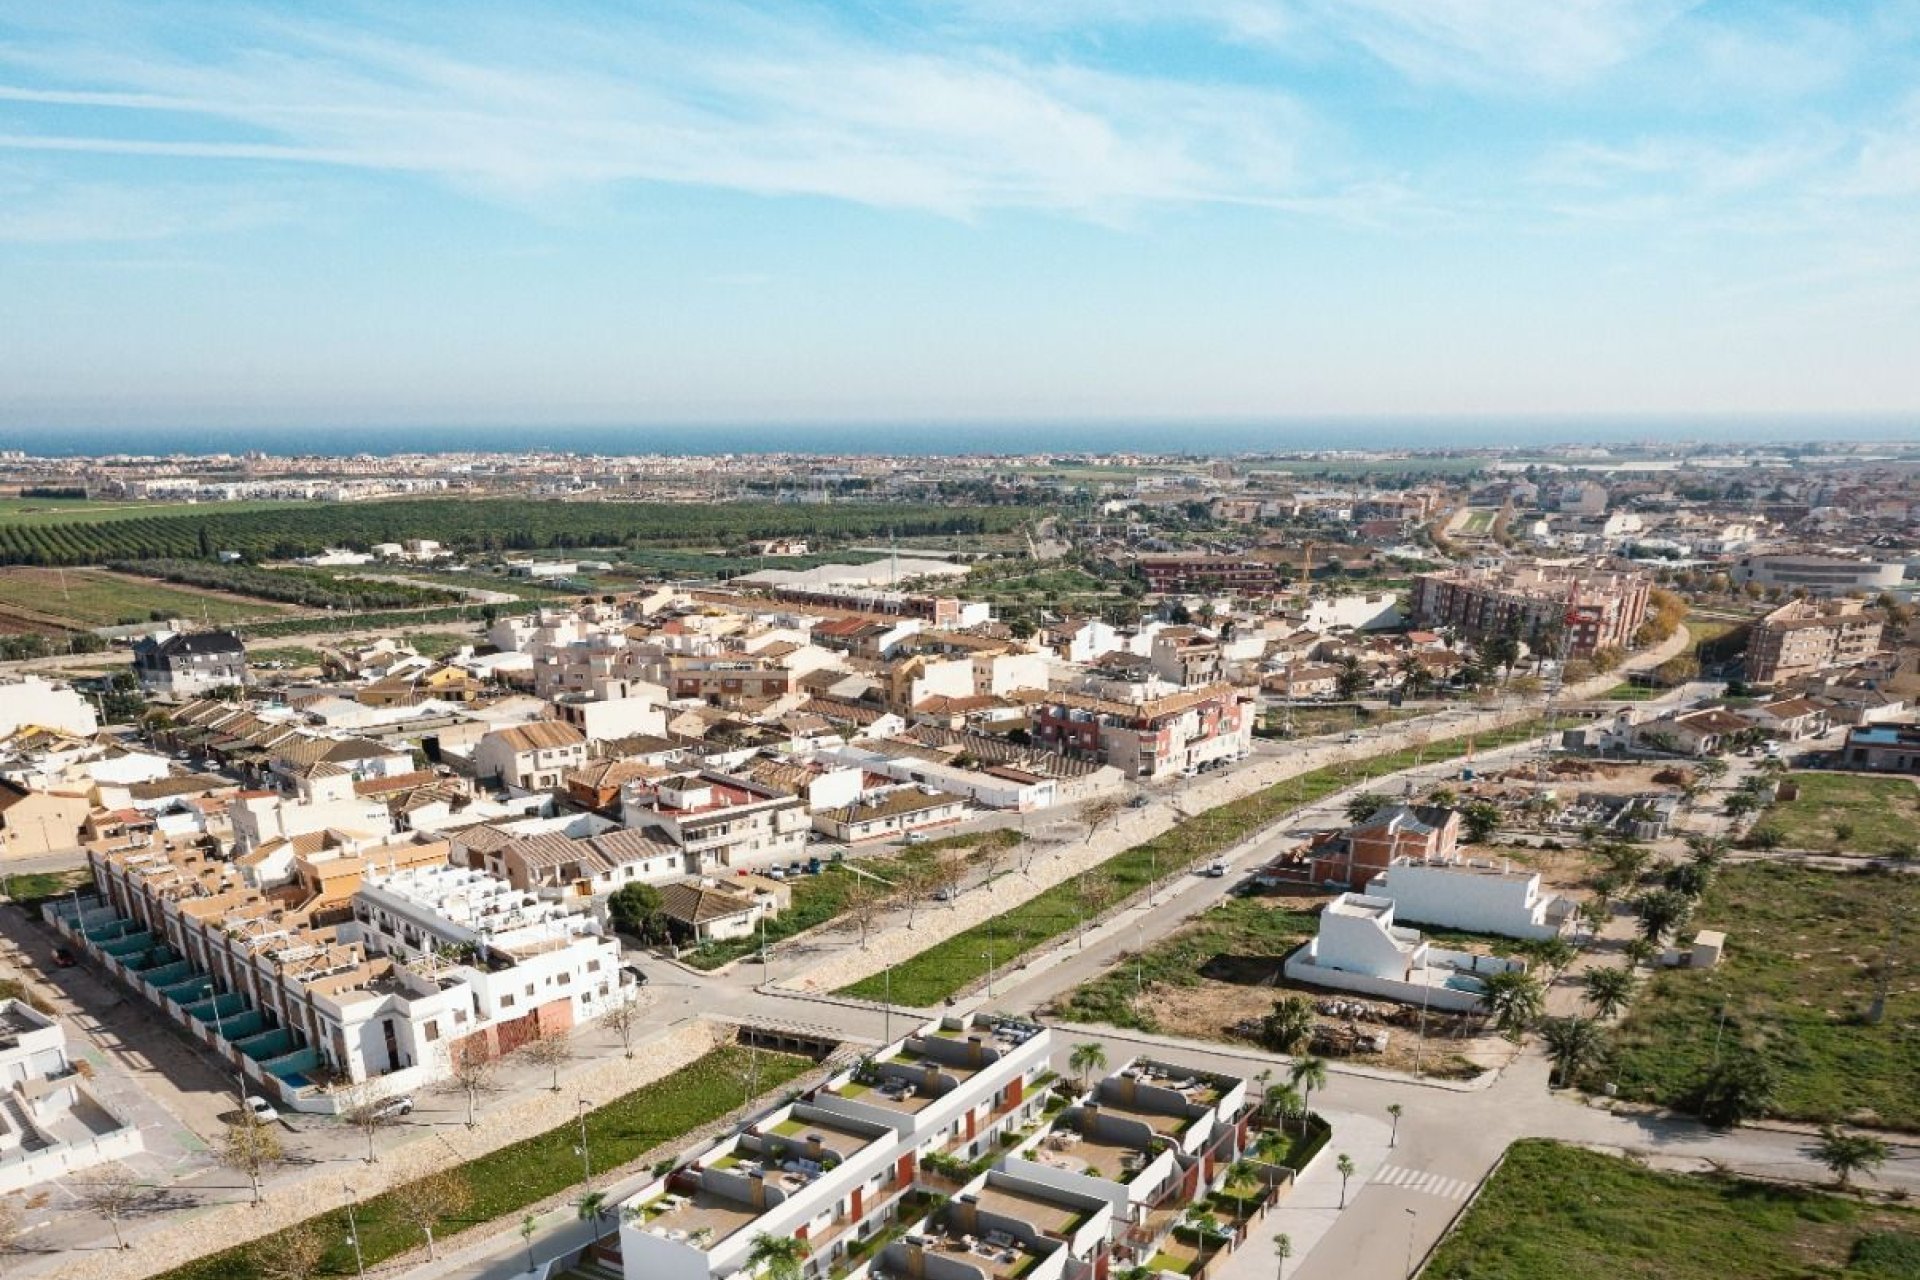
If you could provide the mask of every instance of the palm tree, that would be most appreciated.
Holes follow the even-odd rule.
[[[1627,957],[1630,969],[1648,965],[1655,959],[1659,952],[1658,945],[1645,938],[1636,937],[1629,940],[1623,948],[1623,954]]]
[[[1635,911],[1639,918],[1641,934],[1647,941],[1657,943],[1685,924],[1692,911],[1692,901],[1686,894],[1674,889],[1659,889],[1644,894],[1635,902]]]
[[[1584,976],[1583,983],[1584,993],[1595,1009],[1596,1015],[1602,1019],[1610,1018],[1626,1004],[1635,989],[1636,982],[1631,969],[1605,967],[1589,970]]]
[[[809,1253],[809,1247],[805,1239],[789,1236],[775,1236],[761,1231],[753,1237],[746,1259],[746,1271],[764,1270],[767,1280],[801,1280],[805,1260]]]
[[[1303,1113],[1304,1105],[1300,1092],[1290,1084],[1280,1083],[1269,1086],[1263,1097],[1264,1108],[1268,1116],[1279,1120],[1283,1128],[1294,1117]]]
[[[1538,978],[1523,970],[1510,970],[1489,975],[1484,979],[1486,990],[1483,1001],[1487,1012],[1492,1015],[1496,1028],[1509,1038],[1517,1040],[1544,1012],[1545,1002],[1544,991]]]
[[[577,1220],[594,1224],[596,1237],[598,1236],[598,1225],[608,1208],[608,1195],[602,1191],[590,1191],[581,1196],[577,1204]]]
[[[1310,1055],[1296,1059],[1291,1069],[1289,1078],[1292,1085],[1301,1091],[1302,1099],[1302,1115],[1310,1114],[1311,1093],[1315,1090],[1326,1086],[1328,1078],[1327,1065],[1324,1059]]]
[[[1729,1055],[1711,1067],[1695,1091],[1693,1099],[1694,1108],[1705,1122],[1715,1128],[1736,1128],[1744,1120],[1764,1113],[1770,1105],[1775,1085],[1774,1069],[1758,1051],[1748,1050]]]
[[[1883,1140],[1866,1134],[1848,1133],[1830,1124],[1821,1130],[1821,1140],[1815,1150],[1816,1157],[1836,1176],[1838,1187],[1849,1188],[1854,1173],[1871,1174],[1890,1157],[1890,1147]]]
[[[1693,862],[1711,869],[1716,868],[1724,861],[1729,851],[1729,843],[1724,837],[1699,835],[1688,836],[1686,843]]]
[[[1277,1280],[1283,1280],[1285,1272],[1285,1263],[1292,1256],[1293,1248],[1290,1237],[1285,1233],[1280,1233],[1273,1237],[1275,1255],[1278,1261]]]
[[[1558,1073],[1559,1087],[1566,1087],[1573,1075],[1596,1059],[1604,1049],[1604,1036],[1596,1020],[1575,1016],[1549,1019],[1541,1025],[1541,1035],[1549,1056]]]
[[[1089,1077],[1093,1071],[1104,1069],[1108,1064],[1108,1059],[1102,1043],[1092,1041],[1077,1043],[1069,1057],[1069,1068],[1078,1073],[1083,1091],[1087,1088]]]
[[[1385,1108],[1391,1119],[1390,1141],[1389,1145],[1391,1149],[1397,1146],[1397,1125],[1403,1114],[1402,1104],[1392,1103]]]
[[[1356,1171],[1356,1167],[1350,1156],[1345,1153],[1341,1153],[1336,1162],[1336,1167],[1341,1179],[1341,1196],[1339,1208],[1344,1209],[1347,1199],[1348,1182]]]
[[[1266,1047],[1280,1053],[1290,1053],[1311,1036],[1314,1024],[1314,1013],[1311,1003],[1303,996],[1291,995],[1276,1001],[1271,1012],[1261,1020],[1261,1038]]]

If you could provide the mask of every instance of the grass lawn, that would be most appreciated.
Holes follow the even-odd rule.
[[[1872,855],[1893,853],[1912,848],[1920,834],[1920,787],[1909,778],[1831,773],[1795,773],[1789,778],[1800,790],[1796,799],[1769,807],[1760,822],[1781,832],[1782,849],[1833,851]],[[1843,840],[1836,832],[1842,825],[1852,828]]]
[[[149,621],[156,610],[165,616],[222,624],[253,618],[281,616],[289,610],[286,605],[243,597],[194,591],[149,580],[129,578],[99,570],[14,567],[0,570],[0,610],[11,607],[58,620],[81,629]]]
[[[1806,1280],[1811,1277],[1883,1280],[1914,1276],[1913,1261],[1920,1256],[1920,1215],[1911,1210],[1876,1206],[1838,1195],[1725,1179],[1653,1172],[1628,1160],[1541,1140],[1516,1142],[1485,1190],[1420,1274],[1428,1280],[1708,1280]]]
[[[1899,949],[1886,1019],[1877,1026],[1859,1021],[1871,1002],[1895,911],[1905,911],[1907,938],[1920,918],[1920,881],[1907,875],[1830,872],[1762,864],[1724,867],[1693,918],[1698,926],[1728,929],[1727,953],[1715,971],[1668,971],[1651,980],[1616,1033],[1614,1062],[1592,1078],[1615,1080],[1623,1096],[1680,1106],[1710,1065],[1721,1009],[1727,1010],[1722,1052],[1761,1052],[1777,1071],[1773,1112],[1793,1120],[1868,1122],[1910,1131],[1920,1127],[1920,956],[1909,940]]]
[[[1326,706],[1296,705],[1291,712],[1293,738],[1304,738],[1383,726],[1420,715],[1431,714],[1431,708],[1409,708],[1361,709],[1357,719],[1352,706]],[[1286,709],[1269,707],[1264,710],[1262,728],[1278,737],[1287,717]]]
[[[749,1051],[732,1046],[716,1049],[668,1076],[625,1095],[587,1115],[588,1144],[597,1170],[612,1170],[741,1106]],[[442,1242],[459,1231],[512,1214],[580,1182],[577,1125],[571,1122],[453,1168],[471,1188],[473,1205],[463,1215],[443,1220],[435,1236]],[[396,1213],[397,1191],[362,1200],[356,1214],[364,1258],[369,1267],[424,1244],[424,1239]],[[255,1280],[264,1274],[254,1261],[256,1252],[271,1249],[274,1235],[257,1243],[206,1257],[163,1274],[160,1280]],[[356,1270],[344,1211],[334,1210],[306,1220],[329,1244],[321,1273],[348,1276]],[[808,1059],[762,1051],[758,1056],[758,1082],[763,1092],[774,1090],[811,1068]]]
[[[1207,857],[1231,847],[1288,814],[1350,784],[1358,773],[1353,764],[1342,764],[1311,771],[1207,811],[1106,860],[1097,869],[1111,889],[1110,902],[1123,901],[1155,878],[1176,874]],[[1050,888],[1017,907],[917,954],[891,971],[892,996],[896,1003],[930,1008],[986,974],[989,954],[996,969],[1006,969],[1028,953],[1077,929],[1083,914],[1076,876]],[[1474,748],[1483,751],[1532,737],[1542,729],[1537,717],[1497,732],[1474,735]],[[1424,763],[1434,763],[1465,755],[1469,743],[1465,735],[1427,743],[1417,754]],[[1375,777],[1414,766],[1417,752],[1410,748],[1369,758],[1364,765]],[[840,993],[867,999],[883,999],[884,975],[876,974],[842,989]]]
[[[9,898],[18,903],[29,904],[66,893],[76,887],[88,883],[92,877],[83,868],[65,871],[6,874],[0,883]]]
[[[1613,686],[1600,696],[1601,700],[1648,701],[1659,697],[1666,690],[1623,682]]]
[[[301,646],[249,648],[247,656],[250,664],[257,665],[276,663],[292,668],[321,665],[322,656],[317,649]]]

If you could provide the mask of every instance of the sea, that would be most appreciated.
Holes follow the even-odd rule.
[[[955,422],[765,422],[610,425],[359,425],[0,427],[0,450],[47,457],[243,453],[251,451],[280,456],[337,456],[478,452],[706,456],[762,454],[936,456],[1015,456],[1129,453],[1226,456],[1327,451],[1533,450],[1551,446],[1872,444],[1920,441],[1920,414],[1878,416],[1758,415],[1753,416],[1288,418],[1271,420]]]

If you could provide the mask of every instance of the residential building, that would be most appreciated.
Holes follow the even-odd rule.
[[[587,762],[587,737],[578,727],[551,719],[488,731],[474,747],[472,755],[474,775],[481,780],[496,780],[502,785],[525,791],[546,791],[563,787],[566,774]]]
[[[738,891],[732,883],[704,878],[670,883],[661,888],[661,914],[667,919],[676,939],[696,945],[751,936],[762,919],[777,915],[779,909],[771,894]]]
[[[1920,774],[1920,724],[1910,723],[1866,724],[1849,730],[1841,755],[1845,767],[1878,772]]]
[[[788,860],[803,856],[811,823],[806,804],[797,797],[747,778],[712,770],[699,770],[625,784],[622,793],[622,820],[627,827],[649,833],[681,850],[687,873],[704,875],[717,867]]]
[[[1140,555],[1135,564],[1151,592],[1172,593],[1208,590],[1222,590],[1247,594],[1271,594],[1282,585],[1277,565],[1269,561],[1239,556],[1195,554]]]
[[[1153,672],[1161,679],[1183,688],[1208,685],[1219,681],[1224,673],[1222,649],[1214,635],[1190,626],[1168,626],[1154,633],[1148,658]]]
[[[1563,896],[1542,893],[1539,873],[1512,870],[1489,859],[1466,859],[1455,857],[1432,859],[1398,858],[1367,883],[1365,896],[1392,900],[1399,918],[1430,927],[1456,929],[1522,939],[1544,940],[1558,937],[1573,923],[1575,902]]]
[[[94,1088],[91,1075],[78,1070],[68,1052],[64,1025],[19,999],[0,1000],[0,1194],[51,1187],[62,1179],[104,1163],[124,1159],[144,1149],[140,1128]]]
[[[901,785],[867,792],[848,805],[817,811],[812,818],[813,827],[834,839],[849,844],[878,839],[889,839],[959,822],[968,814],[968,803],[964,796],[950,794],[928,786]]]
[[[83,737],[93,734],[99,729],[94,705],[70,686],[48,682],[37,675],[27,675],[18,679],[0,680],[0,739],[7,738],[23,728],[32,727]]]
[[[1032,707],[1032,735],[1037,742],[1063,753],[1101,760],[1131,778],[1160,778],[1215,761],[1241,757],[1251,750],[1255,711],[1252,697],[1225,683],[1131,699],[1060,690],[1038,695]]]
[[[189,633],[163,632],[136,640],[133,647],[133,668],[143,690],[151,696],[194,698],[221,688],[245,685],[248,678],[244,646],[238,637],[226,630]]]
[[[1575,566],[1532,564],[1496,568],[1460,569],[1416,575],[1410,606],[1417,626],[1449,627],[1475,644],[1510,633],[1537,649],[1567,657],[1589,657],[1599,649],[1628,647],[1646,618],[1651,590],[1650,579],[1636,573]]]
[[[755,1236],[797,1237],[809,1245],[802,1275],[811,1280],[841,1273],[853,1264],[857,1246],[896,1225],[908,1194],[922,1187],[923,1160],[937,1156],[967,1163],[999,1150],[1002,1136],[1029,1123],[1040,1112],[1051,1044],[1049,1032],[1030,1023],[973,1014],[940,1019],[879,1050],[795,1101],[780,1105],[654,1180],[620,1206],[619,1261],[627,1280],[721,1280],[741,1274]]]
[[[74,849],[80,842],[82,829],[87,822],[93,807],[88,795],[80,791],[36,789],[0,779],[0,859],[21,859]]]
[[[1455,1012],[1477,1012],[1481,1007],[1486,988],[1483,975],[1527,968],[1524,962],[1435,947],[1415,930],[1397,926],[1394,900],[1345,892],[1326,904],[1320,915],[1317,936],[1288,955],[1282,967],[1288,981],[1364,994]]]
[[[1306,850],[1312,869],[1312,879],[1319,884],[1338,884],[1357,892],[1398,860],[1445,861],[1455,857],[1461,829],[1460,812],[1445,806],[1386,804],[1365,820],[1316,842]]]
[[[1866,609],[1861,601],[1843,598],[1823,601],[1808,599],[1791,601],[1752,624],[1745,654],[1745,677],[1749,683],[1768,685],[1808,677],[1832,668],[1849,666],[1867,659],[1880,649],[1885,621],[1881,613]]]
[[[1788,741],[1795,741],[1824,735],[1830,727],[1829,707],[1822,701],[1803,696],[1772,701],[1741,709],[1738,714],[1771,737]]]

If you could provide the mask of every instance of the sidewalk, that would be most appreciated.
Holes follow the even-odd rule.
[[[1346,1206],[1350,1208],[1388,1161],[1390,1126],[1372,1117],[1340,1111],[1324,1111],[1320,1114],[1333,1125],[1333,1136],[1283,1201],[1264,1219],[1250,1228],[1247,1241],[1212,1273],[1216,1280],[1272,1280],[1279,1263],[1274,1251],[1274,1236],[1286,1234],[1292,1247],[1287,1271],[1300,1264],[1341,1217],[1341,1178],[1336,1164],[1341,1153],[1351,1157],[1356,1169],[1346,1186]]]

